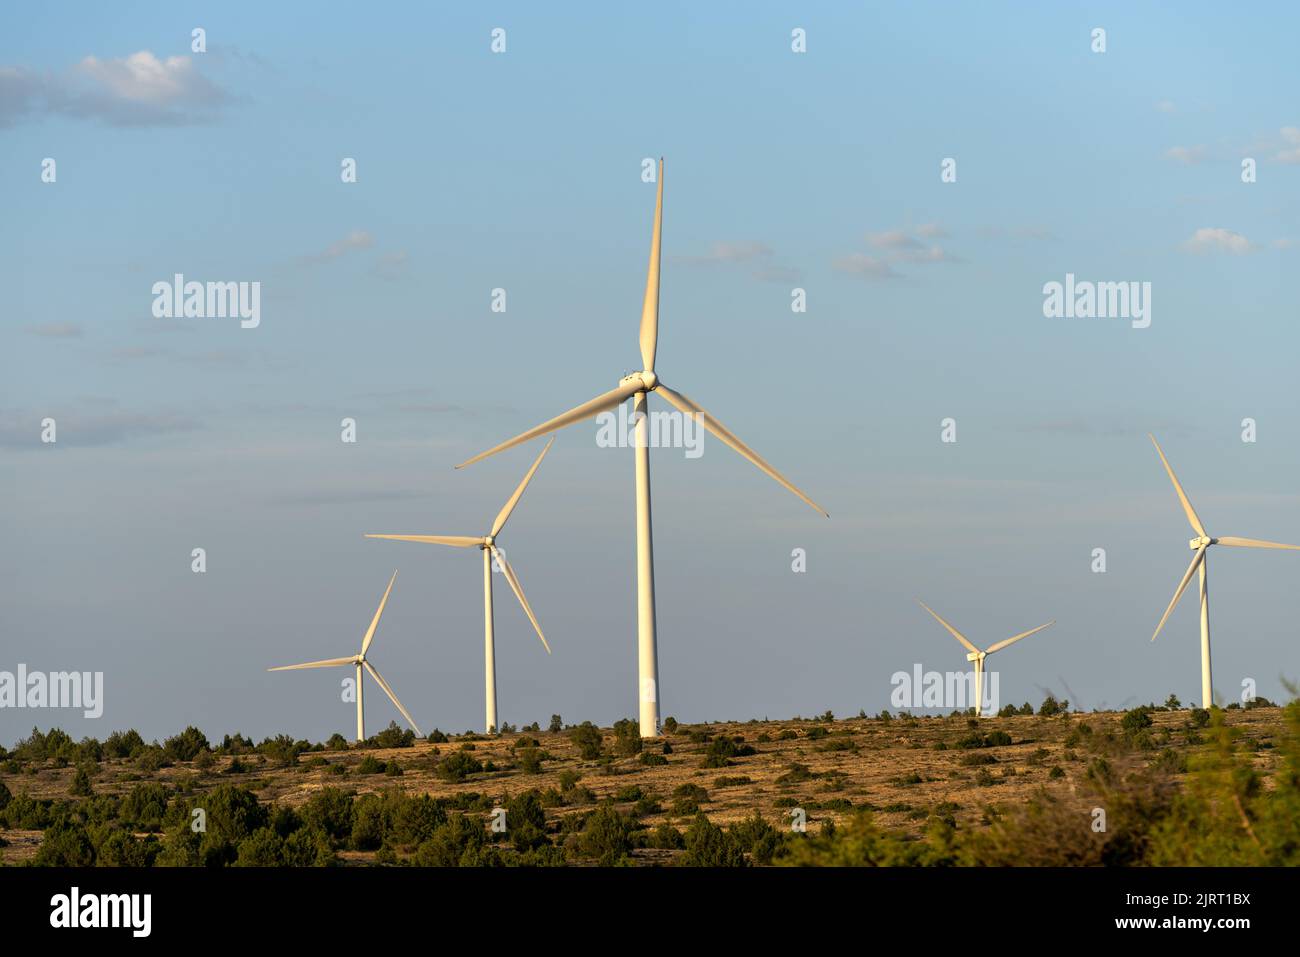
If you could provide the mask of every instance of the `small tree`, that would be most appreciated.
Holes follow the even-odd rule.
[[[583,760],[594,760],[600,757],[602,750],[602,736],[599,729],[592,725],[590,721],[585,721],[580,725],[573,728],[569,731],[570,740],[578,749]]]

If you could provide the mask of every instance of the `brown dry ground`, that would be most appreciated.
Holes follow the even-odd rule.
[[[700,808],[714,823],[726,825],[757,812],[773,824],[788,826],[791,802],[805,809],[810,828],[868,806],[884,828],[920,832],[931,809],[947,801],[961,827],[984,827],[985,808],[992,805],[1005,809],[1024,803],[1041,788],[1070,788],[1083,779],[1089,758],[1084,748],[1066,748],[1066,735],[1082,722],[1119,733],[1122,713],[1104,712],[1052,717],[983,718],[980,732],[1007,731],[1014,744],[982,750],[997,761],[979,768],[960,763],[972,751],[955,748],[956,741],[972,732],[972,719],[961,717],[839,719],[829,723],[808,719],[682,726],[674,733],[644,744],[644,750],[659,754],[665,741],[672,747],[667,766],[645,766],[636,755],[606,762],[584,761],[566,733],[524,732],[498,736],[462,735],[436,745],[421,741],[408,748],[307,752],[295,767],[276,767],[259,755],[242,755],[248,773],[228,774],[230,758],[220,757],[206,770],[187,762],[146,774],[127,760],[105,760],[92,783],[96,794],[124,794],[141,781],[154,780],[195,794],[230,783],[252,789],[262,801],[301,805],[322,787],[340,787],[359,794],[392,788],[439,797],[473,791],[497,801],[529,789],[560,788],[559,774],[573,770],[599,802],[633,785],[660,802],[664,810],[640,818],[652,827],[664,821],[685,828],[691,816],[672,816],[672,790],[684,784],[698,785],[709,793]],[[1283,731],[1280,708],[1226,711],[1228,725],[1241,730],[1243,747],[1252,752],[1257,770],[1270,775],[1277,762],[1272,740]],[[0,777],[14,795],[67,799],[75,769],[48,767]],[[457,783],[444,782],[432,770],[439,759],[469,744],[474,757],[497,767]],[[1156,745],[1190,754],[1188,711],[1153,712]],[[707,743],[698,740],[702,733],[740,737],[758,753],[734,759],[726,768],[702,768]],[[41,836],[39,831],[0,830],[0,860],[16,864],[34,854]],[[515,744],[520,737],[535,738],[548,756],[540,773],[528,774],[516,767]],[[356,766],[368,755],[384,762],[398,761],[403,775],[359,774]],[[588,804],[548,809],[551,819],[592,806]],[[800,780],[781,780],[797,763],[809,769]],[[347,862],[365,862],[371,853],[344,852]],[[614,751],[613,731],[603,728],[606,755]],[[827,729],[825,737],[808,737],[815,726]],[[1049,778],[1052,767],[1061,767],[1064,778]],[[346,773],[329,770],[340,764]]]

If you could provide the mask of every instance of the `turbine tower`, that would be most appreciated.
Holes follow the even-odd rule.
[[[1045,629],[1056,622],[1055,620],[996,643],[981,651],[961,633],[948,622],[918,599],[918,603],[928,612],[964,646],[968,649],[967,660],[974,664],[975,676],[975,712],[977,718],[981,716],[983,701],[983,683],[984,661],[986,657],[1020,640]]]
[[[1206,531],[1154,436],[1148,434],[1171,481],[1187,518],[1197,537],[1190,540],[1189,546],[1194,552],[1192,560],[1152,636],[1154,641],[1182,596],[1193,573],[1199,570],[1202,694],[1202,707],[1208,710],[1213,704],[1212,688],[1208,596],[1208,548],[1213,545],[1275,549],[1300,550],[1298,546],[1238,537],[1210,537]]]
[[[356,714],[358,743],[365,741],[362,668],[370,673],[418,735],[423,736],[420,730],[386,681],[371,664],[366,656],[373,639],[397,575],[396,570],[391,579],[370,625],[363,639],[360,653],[354,656],[269,668],[268,671],[279,671],[354,665],[356,669]]]
[[[643,370],[623,377],[616,388],[457,465],[458,469],[537,437],[589,419],[632,398],[635,421],[635,477],[636,499],[639,721],[641,737],[656,737],[659,732],[659,692],[654,583],[649,458],[648,396],[654,391],[683,414],[695,415],[708,431],[823,515],[828,514],[694,401],[665,385],[655,372],[660,277],[663,193],[663,162],[660,158],[655,215],[639,336]]]
[[[500,511],[486,537],[423,535],[369,534],[364,537],[371,538],[440,544],[463,548],[476,547],[482,551],[483,565],[485,638],[486,733],[494,733],[498,728],[497,709],[492,574],[491,562],[495,559],[548,653],[550,649],[541,628],[505,555],[496,545],[496,539],[553,443],[553,437],[547,443],[508,501]]]

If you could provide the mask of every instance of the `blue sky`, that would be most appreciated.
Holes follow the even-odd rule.
[[[1156,644],[1148,637],[1189,558],[1187,526],[1145,433],[1154,429],[1211,533],[1300,542],[1294,280],[1300,248],[1300,136],[1291,8],[1243,16],[1213,6],[870,4],[859,8],[664,4],[653,11],[585,5],[378,5],[337,15],[286,7],[141,3],[0,11],[0,542],[0,669],[104,670],[105,717],[0,710],[0,742],[51,724],[102,737],[115,727],[323,737],[352,723],[334,672],[267,675],[268,665],[353,653],[393,568],[401,571],[372,656],[423,727],[476,728],[483,712],[478,554],[363,540],[362,532],[483,533],[535,453],[526,446],[457,473],[451,465],[606,389],[639,364],[636,342],[654,189],[639,176],[643,157],[667,157],[659,374],[701,403],[830,511],[829,523],[709,438],[699,460],[663,449],[652,456],[663,713],[685,721],[884,708],[895,670],[963,668],[962,650],[912,602],[919,595],[983,645],[1056,617],[1058,625],[996,658],[1003,700],[1039,700],[1048,687],[1087,706],[1199,695],[1195,602],[1185,600]],[[498,682],[503,720],[616,720],[636,705],[632,453],[596,447],[594,424],[564,431],[501,539],[556,652],[547,659],[506,589],[497,594]],[[1223,549],[1211,554],[1216,691],[1231,701],[1247,676],[1270,698],[1300,672],[1299,554]],[[262,283],[262,322],[153,319],[151,285],[174,275]],[[1082,279],[1152,283],[1152,324],[1044,318],[1042,286],[1070,272]],[[372,692],[370,726],[398,716]],[[342,417],[358,419],[358,443],[339,442]],[[44,416],[60,423],[55,446],[38,441]],[[358,183],[340,182],[341,158],[357,159]],[[942,418],[957,419],[957,443],[939,442]],[[790,312],[791,288],[807,290],[808,312]],[[208,572],[189,571],[193,547],[207,549]],[[1258,182],[1241,183],[1242,158],[1258,160]],[[791,549],[807,549],[808,572],[791,573]],[[1094,547],[1107,549],[1108,572],[1089,571]],[[192,28],[207,30],[207,53],[190,52]],[[944,157],[957,159],[957,183],[939,181]],[[489,52],[492,28],[506,29],[506,53]],[[1258,421],[1258,442],[1240,441],[1244,417]],[[507,289],[507,312],[489,310],[494,287]],[[807,30],[807,53],[790,51],[793,28]],[[1106,29],[1106,53],[1090,50],[1092,28]],[[57,183],[41,182],[43,158],[57,161]]]

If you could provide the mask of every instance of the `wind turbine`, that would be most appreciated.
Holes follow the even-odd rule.
[[[496,545],[496,538],[501,531],[554,441],[554,437],[547,443],[512,495],[497,515],[488,534],[483,537],[460,536],[373,534],[364,536],[370,538],[440,544],[463,548],[478,547],[483,553],[485,643],[486,733],[493,733],[499,728],[497,717],[492,574],[491,561],[495,559],[548,653],[550,649],[541,628],[505,555]]]
[[[1213,704],[1211,670],[1207,556],[1208,548],[1212,545],[1275,549],[1300,550],[1298,546],[1238,537],[1210,538],[1154,436],[1148,434],[1173,485],[1183,509],[1197,537],[1190,540],[1189,546],[1195,553],[1152,637],[1152,642],[1157,637],[1185,590],[1193,573],[1199,570],[1202,688],[1203,707],[1208,710]]]
[[[623,377],[616,388],[455,466],[459,469],[534,438],[593,417],[616,407],[631,397],[634,401],[637,556],[639,723],[641,737],[656,737],[659,732],[659,700],[649,462],[648,394],[655,391],[683,414],[694,415],[712,434],[822,514],[828,514],[695,402],[665,385],[654,370],[657,343],[663,196],[663,161],[661,157],[651,246],[639,336],[643,370]]]
[[[918,599],[918,603],[928,612],[964,646],[968,649],[967,660],[974,663],[975,677],[975,708],[976,718],[980,717],[983,703],[983,682],[984,658],[1020,640],[1045,629],[1055,623],[1055,620],[996,643],[981,651],[947,621]]]
[[[354,665],[356,670],[357,743],[365,741],[362,668],[368,672],[385,692],[418,735],[423,736],[415,722],[400,702],[386,681],[370,663],[366,656],[373,639],[397,575],[395,570],[371,623],[364,636],[359,655],[270,668],[267,671],[279,671]]]

